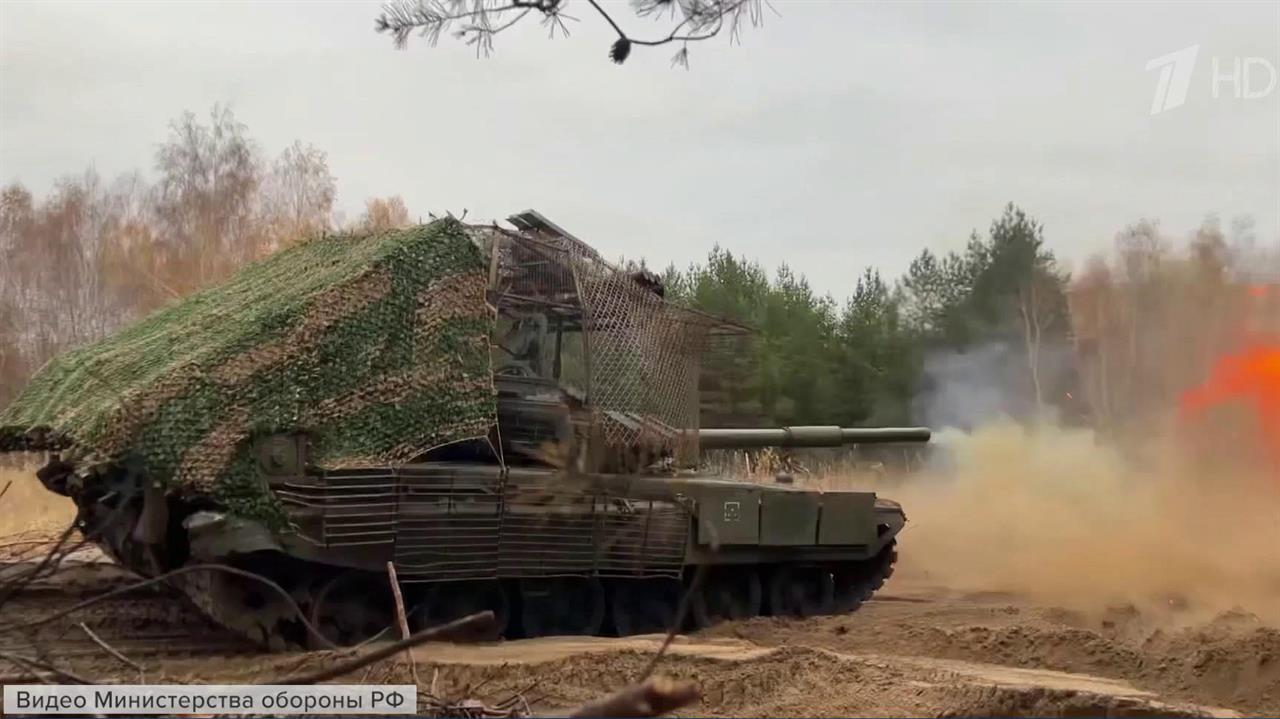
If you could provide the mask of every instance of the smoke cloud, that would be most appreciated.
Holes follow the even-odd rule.
[[[967,431],[1006,419],[1043,419],[1035,416],[1041,409],[1062,410],[1066,396],[1075,394],[1072,350],[1064,343],[1047,344],[1040,349],[1039,369],[1042,380],[1041,405],[1037,406],[1034,389],[1031,383],[1026,350],[1021,344],[1005,342],[989,342],[964,351],[935,351],[925,358],[923,377],[924,390],[913,401],[913,414],[934,428]]]
[[[1162,451],[1145,453],[1165,460],[1142,466],[1097,439],[1091,431],[1042,426],[1031,429],[1009,422],[996,422],[966,436],[944,437],[953,464],[944,481],[910,481],[894,491],[911,520],[903,541],[904,567],[916,570],[932,580],[961,590],[1010,591],[1082,609],[1101,609],[1116,603],[1219,611],[1239,606],[1280,622],[1280,488],[1261,475],[1202,476],[1189,472],[1177,448],[1153,439]]]

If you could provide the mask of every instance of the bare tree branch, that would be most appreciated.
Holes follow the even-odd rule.
[[[8,624],[0,625],[0,633],[42,625],[69,615],[99,602],[139,589],[166,581],[176,576],[201,571],[212,571],[221,572],[256,581],[270,589],[282,598],[309,632],[330,648],[338,648],[314,626],[290,594],[276,583],[255,573],[221,564],[210,563],[190,565],[153,577],[130,584],[85,600],[65,609],[24,624]]]
[[[139,674],[139,684],[145,684],[145,671],[143,667],[134,661],[129,659],[117,650],[108,644],[89,628],[84,622],[76,624],[93,642],[113,657],[122,663],[136,670]]]
[[[557,28],[569,33],[562,20],[575,19],[563,13],[569,0],[392,0],[383,6],[382,12],[375,21],[375,30],[380,33],[390,33],[397,49],[404,49],[415,32],[434,46],[443,34],[457,23],[462,25],[453,34],[486,56],[492,51],[494,36],[517,24],[532,12],[539,13],[553,36]],[[633,0],[632,7],[637,17],[657,17],[667,13],[672,20],[681,17],[665,36],[646,38],[633,36],[596,0],[586,0],[594,12],[608,24],[617,36],[610,48],[609,57],[620,65],[629,57],[633,45],[654,46],[676,43],[683,45],[673,58],[673,65],[688,66],[688,43],[711,39],[727,29],[732,43],[738,41],[744,23],[749,22],[755,27],[762,23],[765,0]]]
[[[17,595],[29,584],[37,579],[52,567],[56,568],[67,555],[75,551],[85,544],[87,539],[72,545],[70,549],[64,549],[66,544],[79,525],[80,519],[79,514],[76,519],[62,532],[54,545],[36,565],[24,575],[14,578],[7,578],[2,587],[3,591],[0,595],[0,608]]]
[[[707,573],[708,564],[699,564],[688,586],[682,594],[673,622],[666,635],[662,644],[640,676],[638,683],[648,680],[678,634],[685,621],[689,611],[693,596],[700,591]]]
[[[396,618],[401,634],[401,639],[409,639],[411,635],[409,629],[402,595],[393,561],[387,561],[386,565],[394,601]],[[406,656],[409,661],[415,687],[421,684],[415,659],[411,650],[406,650]]]
[[[41,672],[52,674],[66,681],[86,685],[92,685],[98,683],[61,669],[51,664],[32,657],[27,657],[7,652],[0,652],[0,658],[36,675],[41,677]]]
[[[408,638],[387,645],[350,660],[316,672],[284,678],[271,679],[262,683],[271,684],[314,684],[348,674],[371,664],[393,656],[425,642],[435,640],[447,640],[476,631],[492,627],[496,620],[492,611],[483,611],[457,620],[422,631]]]

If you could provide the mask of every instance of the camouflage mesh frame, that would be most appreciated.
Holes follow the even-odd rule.
[[[139,460],[149,479],[184,494],[212,494],[241,515],[280,520],[284,514],[266,487],[250,445],[255,437],[284,432],[305,432],[310,440],[309,461],[328,468],[404,463],[436,446],[485,436],[497,419],[488,343],[494,317],[485,297],[488,264],[462,223],[448,219],[404,230],[360,236],[328,236],[312,239],[246,268],[224,284],[185,299],[101,341],[63,355],[42,368],[19,397],[0,414],[0,434],[17,447],[19,438],[45,434],[69,438],[81,466]]]
[[[681,460],[697,459],[697,421],[700,355],[708,337],[727,328],[723,321],[667,303],[656,291],[603,260],[593,249],[566,234],[521,226],[522,232],[464,225],[450,218],[413,228],[377,234],[317,237],[250,266],[220,286],[191,296],[96,343],[68,353],[46,365],[12,404],[0,412],[0,449],[63,449],[84,470],[99,466],[141,467],[151,481],[184,495],[210,494],[241,515],[282,523],[285,512],[266,484],[252,445],[257,438],[295,432],[307,435],[309,464],[325,469],[401,465],[443,445],[487,437],[499,419],[494,374],[508,371],[493,360],[506,335],[516,334],[521,370],[582,394],[595,433],[613,447],[659,449]],[[546,346],[547,332],[555,332],[557,347]]]
[[[617,447],[643,447],[672,452],[678,461],[697,459],[696,431],[699,423],[698,385],[701,354],[709,337],[726,326],[721,320],[674,305],[624,271],[603,260],[592,248],[571,237],[553,232],[511,232],[488,227],[484,243],[498,248],[491,265],[493,300],[500,318],[546,316],[548,326],[571,336],[559,349],[553,372],[557,380],[581,391],[593,414],[593,422],[607,444]]]

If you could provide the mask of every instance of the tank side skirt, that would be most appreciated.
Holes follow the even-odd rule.
[[[686,564],[690,566],[707,565],[741,565],[791,563],[824,563],[848,561],[861,561],[874,557],[877,552],[870,547],[864,546],[802,548],[790,547],[762,547],[742,546],[724,547],[714,550],[707,547],[694,547],[686,559]]]

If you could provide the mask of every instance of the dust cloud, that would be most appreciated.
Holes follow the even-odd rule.
[[[1217,474],[1189,461],[1180,447],[1167,438],[1152,438],[1139,458],[1096,440],[1093,431],[1042,425],[1030,427],[1012,422],[993,422],[969,434],[943,431],[938,438],[949,458],[948,467],[902,483],[892,494],[903,503],[910,521],[902,540],[903,565],[937,583],[960,590],[1013,592],[1081,610],[1103,609],[1120,604],[1213,613],[1240,607],[1270,621],[1280,621],[1280,486],[1263,472]]]

